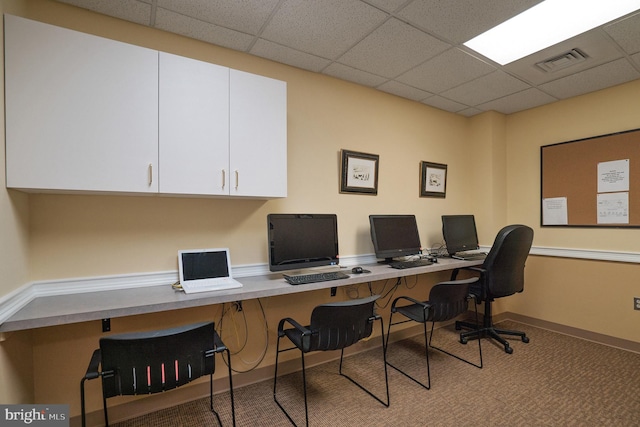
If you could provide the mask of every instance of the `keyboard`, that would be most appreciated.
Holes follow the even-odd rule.
[[[487,254],[484,252],[460,252],[462,253],[457,253],[452,256],[452,258],[460,260],[483,260],[485,259]]]
[[[291,275],[283,274],[283,276],[288,283],[292,285],[296,285],[312,283],[335,280],[350,278],[347,274],[337,271],[333,272],[315,273],[310,274],[298,275]]]
[[[402,269],[418,267],[432,265],[432,261],[425,259],[416,259],[418,260],[402,261],[394,261],[388,264],[391,268]]]

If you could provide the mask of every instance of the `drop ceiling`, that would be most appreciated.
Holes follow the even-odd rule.
[[[537,4],[539,0],[203,0],[58,0],[65,3],[136,23],[185,36],[307,70],[332,76],[469,117],[488,110],[509,114],[635,80],[640,78],[640,10],[636,12],[505,66],[501,66],[465,47],[462,43],[507,19]],[[575,62],[573,50],[585,57]],[[539,31],[547,31],[542,24]]]

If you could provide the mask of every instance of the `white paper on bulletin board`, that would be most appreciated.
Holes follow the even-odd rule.
[[[598,224],[629,224],[629,192],[619,192],[617,193],[608,193],[598,194],[597,199],[597,218]]]
[[[603,162],[598,163],[598,188],[597,193],[609,192],[625,192],[629,191],[629,159],[620,160]]]
[[[556,197],[554,198],[546,198],[542,200],[542,207],[543,225],[568,225],[567,197]]]

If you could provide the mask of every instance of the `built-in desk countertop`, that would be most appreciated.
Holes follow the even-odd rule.
[[[79,293],[68,295],[38,297],[31,301],[0,325],[0,332],[5,332],[111,318],[120,317],[238,301],[316,290],[436,272],[482,264],[482,261],[464,261],[441,257],[438,262],[428,266],[405,269],[395,269],[383,264],[362,265],[372,273],[352,274],[351,267],[343,269],[350,277],[345,279],[292,286],[287,283],[280,273],[258,276],[236,278],[243,284],[242,288],[190,294],[175,290],[169,285],[140,287],[125,289]]]

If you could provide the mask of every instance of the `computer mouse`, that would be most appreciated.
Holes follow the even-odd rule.
[[[353,267],[352,269],[352,273],[356,274],[360,274],[364,272],[363,268],[358,266],[359,267]]]

